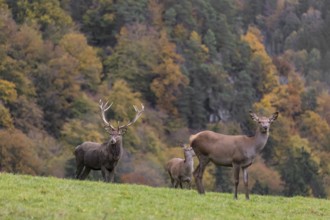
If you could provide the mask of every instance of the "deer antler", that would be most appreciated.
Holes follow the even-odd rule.
[[[136,112],[136,114],[134,118],[134,119],[127,124],[122,126],[119,126],[120,131],[122,129],[124,129],[136,122],[137,120],[142,114],[144,110],[144,106],[145,105],[141,104],[141,110],[139,110],[134,104],[133,107]]]
[[[101,111],[101,116],[105,126],[105,128],[108,132],[109,129],[113,130],[117,130],[106,120],[105,113],[112,105],[113,104],[112,102],[109,106],[108,103],[108,102],[105,103],[105,105],[101,99],[99,101],[99,107]]]

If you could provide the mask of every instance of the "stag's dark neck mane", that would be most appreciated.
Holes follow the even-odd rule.
[[[106,147],[107,152],[108,150],[109,155],[111,155],[114,160],[119,160],[121,156],[122,146],[122,145],[121,141],[117,141],[117,142],[118,143],[112,144],[109,142],[105,142],[104,144]]]

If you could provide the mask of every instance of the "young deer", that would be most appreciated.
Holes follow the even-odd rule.
[[[173,158],[167,162],[166,166],[166,170],[169,174],[171,179],[171,183],[173,187],[177,188],[179,184],[182,190],[183,187],[183,182],[188,182],[188,186],[189,190],[191,187],[191,183],[193,167],[193,156],[195,156],[195,154],[192,148],[191,147],[183,146],[184,158],[185,159],[179,158]]]
[[[111,107],[112,103],[108,106],[108,101],[105,105],[100,99],[99,106],[101,111],[101,115],[104,125],[105,130],[109,133],[110,137],[108,141],[102,144],[93,142],[85,142],[80,145],[76,147],[74,152],[76,159],[77,170],[76,171],[76,178],[81,180],[85,179],[91,170],[101,170],[103,178],[105,182],[113,182],[115,170],[116,166],[122,155],[123,148],[122,143],[122,137],[125,133],[128,127],[134,123],[141,115],[144,110],[144,106],[142,104],[142,109],[140,110],[135,106],[133,106],[136,112],[135,118],[127,124],[122,126],[119,126],[116,128],[110,124],[110,122],[106,120],[105,113]]]
[[[216,133],[212,131],[203,131],[190,136],[190,145],[194,150],[199,160],[199,164],[193,173],[196,183],[197,189],[200,194],[204,194],[205,192],[202,182],[203,174],[206,166],[211,161],[216,165],[233,167],[234,171],[234,180],[235,184],[234,193],[234,198],[237,199],[237,189],[239,182],[239,178],[240,168],[243,172],[243,180],[245,187],[245,193],[246,199],[249,199],[248,182],[248,175],[247,168],[251,165],[257,154],[261,152],[265,146],[269,136],[269,129],[272,122],[276,120],[278,116],[278,112],[276,112],[270,117],[258,117],[255,113],[250,112],[251,117],[258,125],[255,136],[250,137],[243,135],[227,135]]]

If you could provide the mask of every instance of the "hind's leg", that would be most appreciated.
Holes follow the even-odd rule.
[[[209,162],[210,161],[208,157],[201,155],[198,156],[199,162],[199,164],[193,173],[193,175],[195,179],[197,189],[200,194],[204,194],[205,192],[205,190],[202,181],[203,176],[205,169]]]
[[[171,180],[171,186],[174,187],[175,186],[174,183],[175,183],[174,179],[171,174],[172,173],[168,172]]]
[[[235,184],[234,191],[234,199],[237,199],[237,190],[239,182],[239,181],[240,166],[239,165],[233,164],[234,174],[234,186]]]
[[[183,189],[183,185],[182,180],[179,181],[180,187],[182,189]]]
[[[247,168],[243,168],[242,171],[243,169],[243,180],[245,188],[245,195],[247,200],[249,200],[249,196],[248,181],[248,173]]]

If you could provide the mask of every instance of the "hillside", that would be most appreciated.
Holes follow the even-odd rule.
[[[198,195],[195,190],[178,190],[167,188],[155,188],[147,186],[123,184],[107,184],[102,182],[80,181],[47,177],[37,177],[22,175],[0,173],[0,220],[12,219],[126,219],[249,219],[329,219],[330,215],[330,200],[296,197],[288,198],[276,196],[265,196],[251,195],[251,201],[246,201],[243,195],[239,195],[239,200],[234,201],[231,194],[215,193],[208,193],[204,196]]]
[[[74,176],[76,167],[73,150],[84,141],[105,142],[109,136],[100,118],[99,100],[114,102],[106,117],[113,125],[124,125],[135,117],[133,105],[145,107],[145,112],[127,131],[123,137],[124,151],[123,157],[118,165],[116,181],[123,184],[137,184],[158,187],[168,186],[169,177],[164,171],[164,164],[173,157],[184,157],[179,143],[187,143],[190,135],[205,130],[234,135],[239,134],[254,135],[256,125],[250,117],[249,109],[259,116],[268,117],[278,110],[280,116],[272,125],[268,141],[258,161],[249,170],[249,186],[253,194],[287,196],[300,196],[330,199],[330,5],[328,0],[276,0],[272,1],[260,0],[115,0],[0,0],[0,172],[67,178]],[[204,180],[207,191],[228,192],[232,190],[232,171],[211,166],[206,170]],[[91,173],[90,178],[96,180],[100,177]]]

